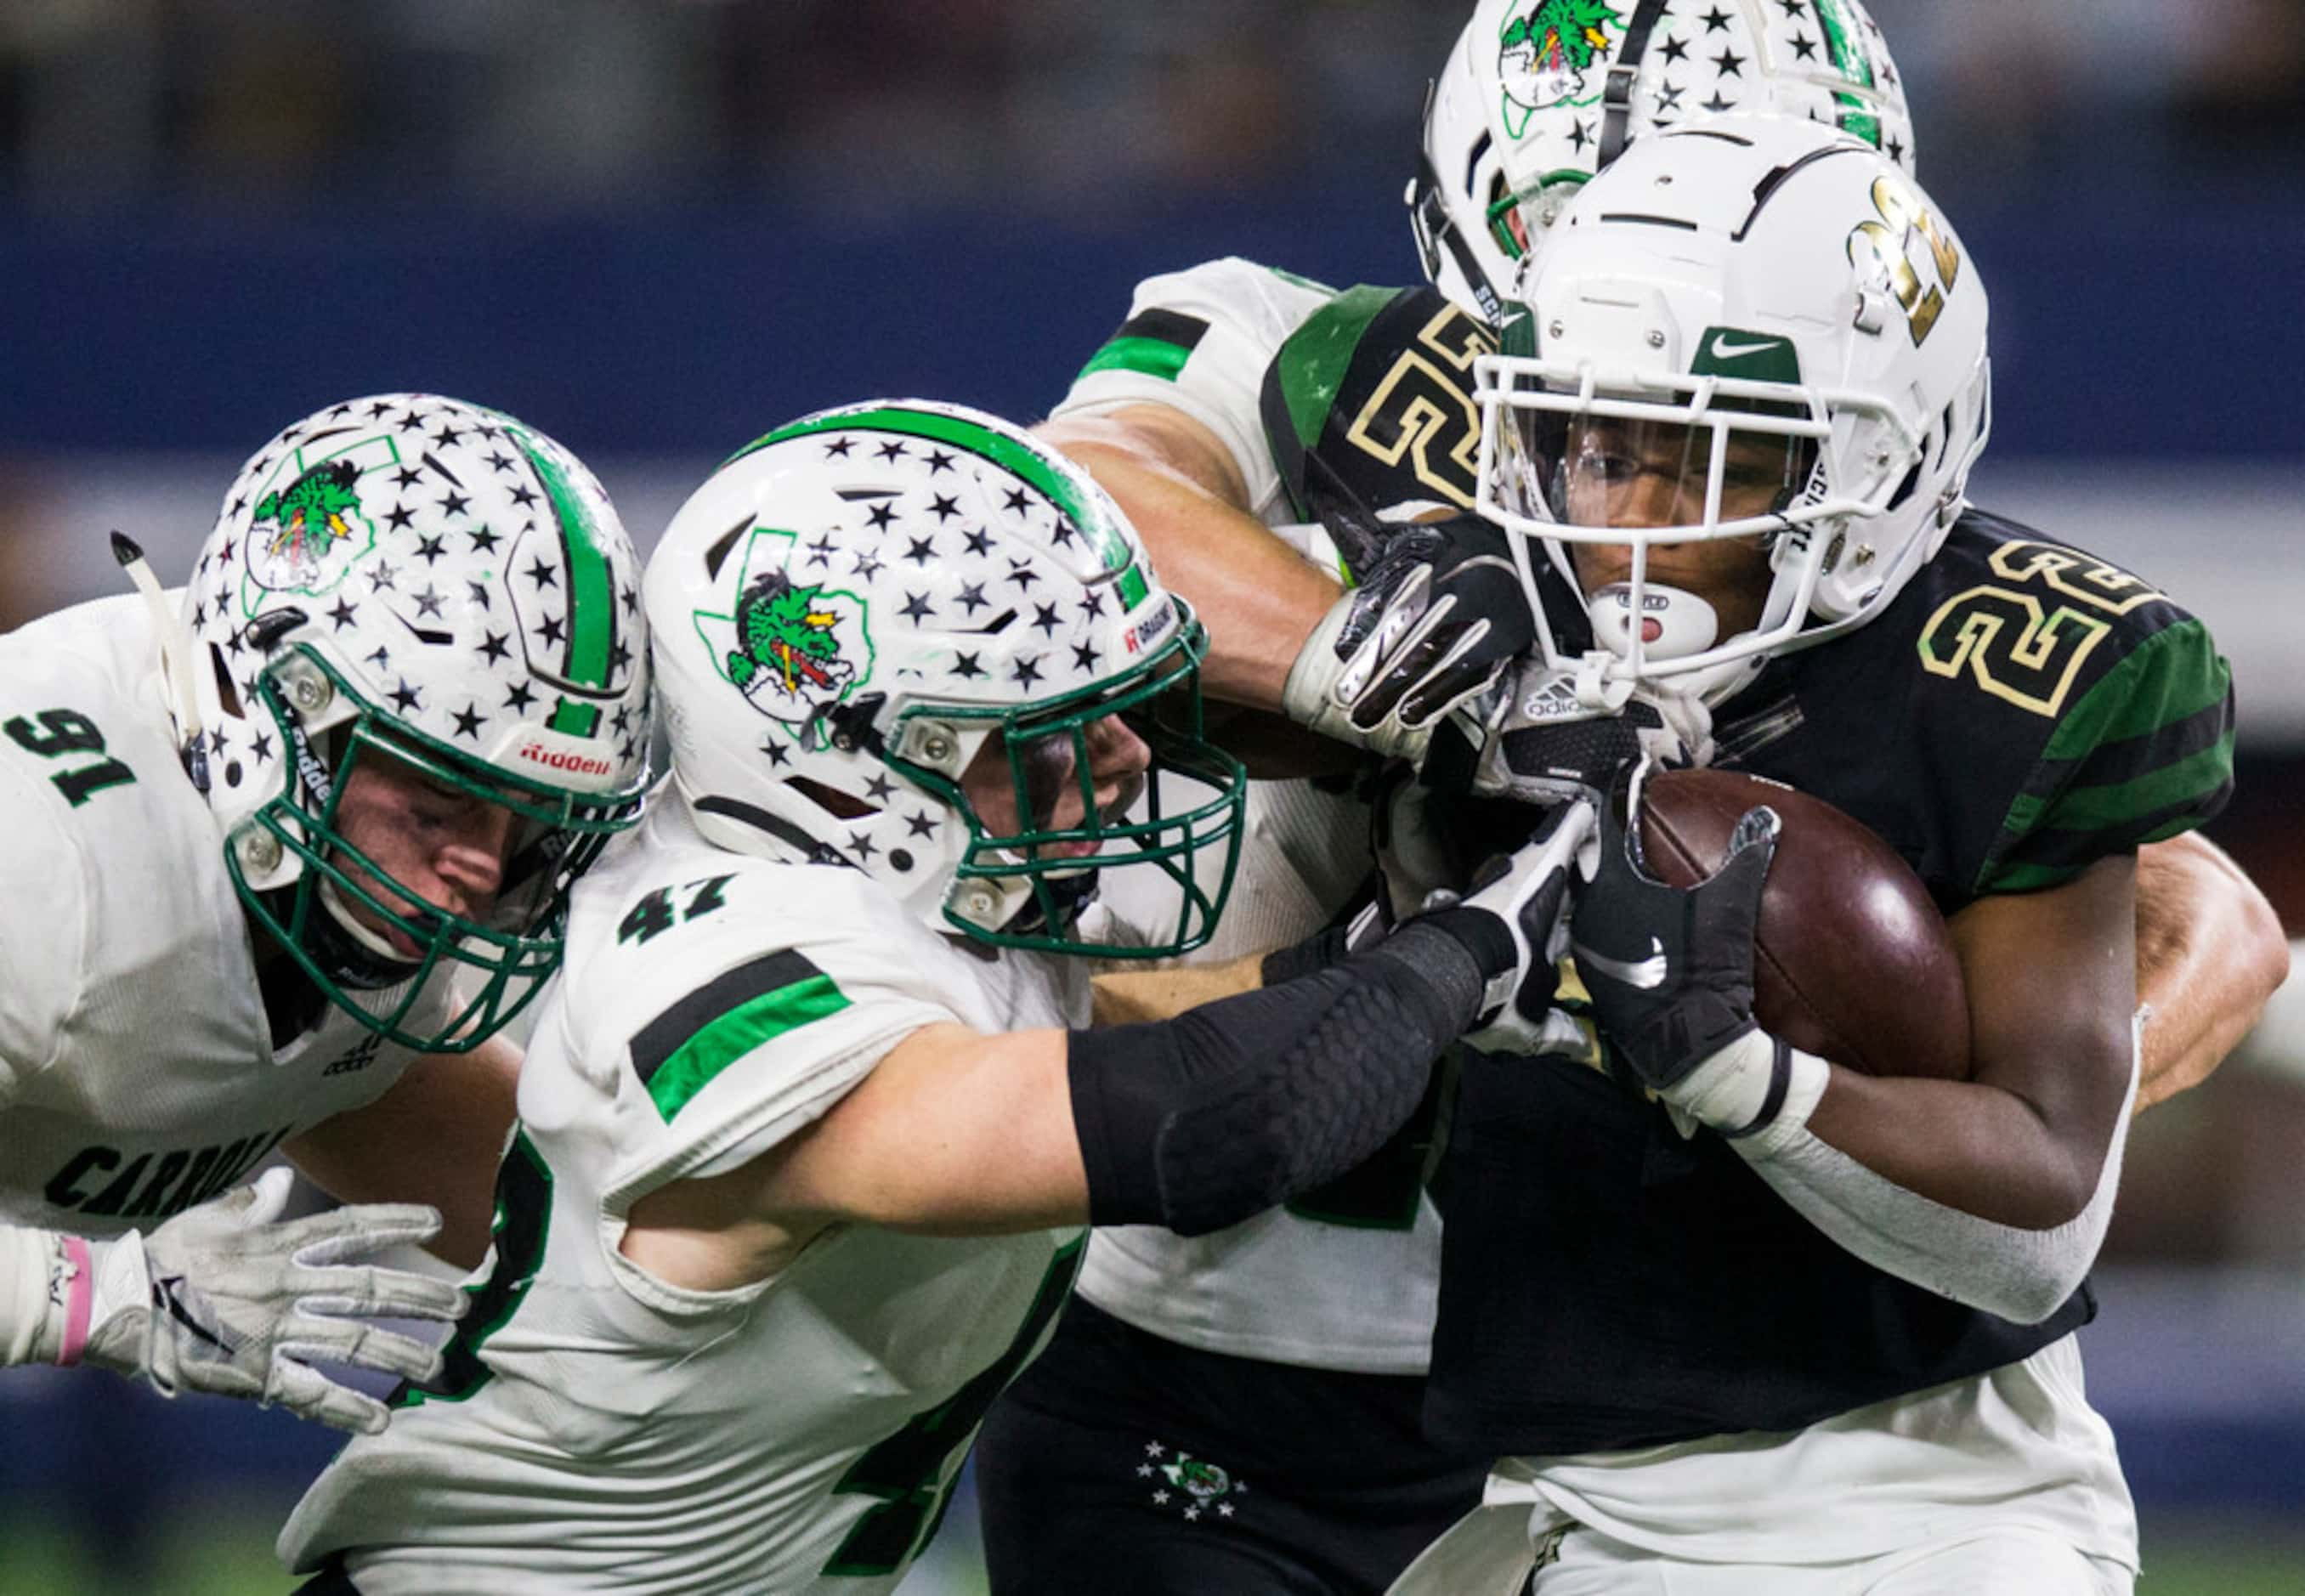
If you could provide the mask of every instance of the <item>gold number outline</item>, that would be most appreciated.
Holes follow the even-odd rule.
[[[1348,441],[1389,467],[1411,458],[1417,480],[1445,500],[1465,509],[1473,508],[1478,464],[1479,418],[1467,383],[1449,372],[1469,373],[1476,358],[1495,347],[1492,335],[1452,305],[1437,313],[1420,331],[1415,344],[1400,355],[1365,403],[1345,435]],[[1435,445],[1453,421],[1459,434],[1441,455],[1457,472],[1452,478],[1435,463]],[[1370,429],[1381,420],[1391,420],[1398,432],[1390,445],[1380,442]],[[1398,411],[1387,415],[1398,395],[1401,402]],[[1445,408],[1437,396],[1443,394],[1453,403]]]

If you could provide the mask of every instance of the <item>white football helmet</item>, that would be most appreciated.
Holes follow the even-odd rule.
[[[1951,225],[1898,166],[1863,140],[1817,124],[1773,115],[1715,119],[1645,140],[1579,192],[1556,223],[1501,335],[1504,352],[1476,361],[1476,400],[1483,414],[1478,508],[1510,531],[1548,665],[1578,669],[1589,698],[1602,684],[1665,680],[1717,703],[1748,681],[1767,655],[1816,644],[1876,616],[1938,548],[1962,508],[1966,480],[1990,429],[1986,293]],[[1647,578],[1658,546],[1757,536],[1768,559],[1750,571],[1759,620],[1725,637],[1711,603]],[[1572,544],[1630,551],[1587,557],[1618,577],[1589,593],[1579,585]],[[1583,612],[1564,615],[1563,578]]]
[[[1879,29],[1858,0],[1703,0],[1668,8],[1666,0],[1481,0],[1428,96],[1421,165],[1407,195],[1426,276],[1462,309],[1496,323],[1523,262],[1578,188],[1646,133],[1709,114],[1767,113],[1824,123],[1861,138],[1910,172],[1914,135],[1901,82]]]
[[[592,474],[554,441],[506,415],[439,396],[395,393],[339,403],[286,428],[243,466],[199,557],[165,661],[187,766],[222,824],[228,867],[252,917],[337,1004],[389,1039],[434,1052],[467,1050],[509,1021],[559,964],[567,887],[612,833],[637,819],[648,777],[650,714],[647,626],[639,604],[640,562]],[[421,900],[338,835],[336,808],[357,764],[381,756],[511,811],[519,823],[502,887],[485,920],[396,908],[375,887]],[[417,1006],[441,965],[463,966],[464,981],[445,1016]],[[421,951],[414,962],[363,918],[394,928]]]
[[[729,849],[862,868],[929,922],[991,944],[1141,957],[1184,951],[1205,942],[1222,906],[1238,851],[1246,779],[1238,763],[1202,739],[1198,668],[1206,636],[1186,606],[1158,585],[1133,527],[1087,475],[1022,430],[981,412],[933,403],[894,400],[824,412],[786,425],[729,460],[681,507],[652,556],[645,585],[678,794],[706,836]],[[1133,866],[1161,870],[1183,896],[1178,922],[1144,943],[1094,936],[1080,919],[1099,873]],[[1123,820],[1128,797],[1099,804],[1090,770],[1090,737],[1116,715],[1151,749],[1149,818]],[[978,812],[963,779],[980,750],[994,739],[1004,752],[1011,825]],[[1164,814],[1155,773],[1183,779],[1197,801]],[[1195,885],[1194,859],[1213,848],[1225,862],[1213,893]],[[1059,797],[1076,787],[1084,813],[1076,824],[1056,824]]]

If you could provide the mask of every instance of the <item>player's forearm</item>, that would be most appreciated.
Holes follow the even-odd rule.
[[[2144,1031],[2139,1112],[2201,1083],[2243,1039],[2289,972],[2289,949],[2279,918],[2262,894],[2226,854],[2195,833],[2139,850],[2137,917],[2138,999],[2152,1012]]]
[[[342,1202],[419,1201],[440,1210],[444,1226],[430,1251],[462,1269],[476,1268],[491,1244],[495,1175],[515,1114],[520,1055],[509,1042],[499,1037],[464,1055],[421,1057],[378,1101],[335,1116],[285,1144],[284,1150],[307,1177]]]
[[[1342,592],[1341,583],[1314,567],[1227,493],[1239,490],[1221,481],[1212,466],[1164,444],[1161,435],[1143,425],[1108,418],[1062,418],[1043,424],[1041,434],[1088,470],[1131,517],[1166,585],[1187,599],[1209,629],[1212,649],[1204,667],[1204,683],[1212,698],[1277,713],[1289,672],[1306,638]]]

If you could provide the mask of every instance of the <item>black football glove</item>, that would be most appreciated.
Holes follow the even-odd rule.
[[[1535,624],[1504,534],[1476,515],[1463,514],[1442,521],[1383,526],[1380,541],[1365,528],[1333,528],[1341,548],[1364,548],[1373,555],[1366,565],[1353,561],[1360,584],[1339,600],[1308,638],[1291,669],[1283,692],[1283,708],[1291,718],[1319,733],[1390,754],[1418,759],[1434,725],[1453,708],[1493,686],[1508,663],[1535,643]]]
[[[1578,893],[1571,921],[1571,948],[1602,1031],[1646,1083],[1671,1102],[1678,1087],[1700,1066],[1757,1029],[1753,1012],[1756,930],[1765,880],[1775,847],[1780,817],[1767,805],[1747,811],[1732,832],[1728,858],[1712,878],[1691,889],[1674,888],[1651,878],[1639,857],[1638,815],[1645,766],[1636,766],[1616,782],[1601,817],[1599,862],[1594,879]]]

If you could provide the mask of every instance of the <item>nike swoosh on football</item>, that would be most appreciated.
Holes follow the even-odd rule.
[[[1669,974],[1669,962],[1660,939],[1652,936],[1652,955],[1636,963],[1619,961],[1600,954],[1579,943],[1572,943],[1572,951],[1578,963],[1620,982],[1639,989],[1653,989],[1662,985]]]
[[[1724,337],[1715,336],[1712,351],[1713,357],[1719,360],[1732,360],[1778,348],[1781,342],[1773,340],[1749,344],[1733,344]]]

